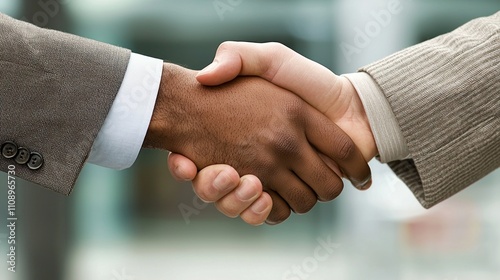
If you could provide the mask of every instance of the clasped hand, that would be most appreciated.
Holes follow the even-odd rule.
[[[284,221],[292,212],[306,213],[319,201],[329,201],[336,198],[343,189],[342,177],[346,177],[359,189],[367,189],[371,184],[371,176],[367,161],[377,154],[373,137],[363,107],[355,90],[347,79],[337,76],[324,67],[301,56],[282,45],[274,43],[262,44],[227,42],[219,47],[214,62],[199,73],[169,64],[164,65],[164,74],[168,84],[162,85],[146,140],[148,146],[172,151],[168,161],[171,172],[178,180],[193,180],[194,191],[204,201],[213,202],[220,211],[231,218],[239,216],[247,223],[255,225],[264,223],[275,224]],[[166,110],[165,101],[180,104],[173,109]]]

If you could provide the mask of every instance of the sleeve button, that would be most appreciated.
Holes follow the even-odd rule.
[[[18,153],[18,149],[17,145],[13,142],[7,141],[2,146],[2,154],[4,158],[9,159],[16,157],[17,153]]]
[[[34,152],[32,152],[29,160],[27,164],[28,167],[32,170],[37,170],[41,168],[44,162],[42,155],[38,153]]]
[[[27,164],[30,159],[30,152],[28,149],[20,147],[18,150],[17,156],[15,158],[15,162],[21,165]]]

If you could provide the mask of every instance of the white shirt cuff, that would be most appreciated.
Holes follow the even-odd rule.
[[[355,88],[362,102],[369,121],[376,144],[379,152],[380,161],[384,163],[407,158],[409,155],[409,150],[405,139],[396,118],[388,101],[382,90],[369,74],[361,72],[360,73],[346,74],[342,76],[348,78]]]
[[[135,161],[141,148],[150,123],[160,84],[162,74],[163,64],[162,60],[152,58],[132,53],[130,59],[121,87],[114,101],[102,128],[94,142],[87,162],[101,166],[119,170],[129,168]]]

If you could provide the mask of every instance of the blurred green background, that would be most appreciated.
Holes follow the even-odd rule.
[[[367,192],[358,192],[348,184],[338,200],[320,205],[306,215],[294,215],[282,225],[251,227],[238,220],[226,218],[211,205],[205,205],[197,200],[189,184],[174,182],[167,169],[165,152],[144,150],[132,169],[120,172],[87,165],[81,175],[73,194],[67,198],[18,179],[17,273],[8,272],[6,263],[7,177],[0,173],[0,280],[61,280],[252,279],[376,279],[431,280],[500,279],[500,174],[498,170],[456,196],[428,211],[423,210],[409,191],[385,166],[373,160],[374,186]],[[198,70],[210,63],[219,44],[227,40],[240,40],[257,42],[278,41],[338,73],[354,72],[359,67],[406,47],[449,31],[476,17],[490,15],[500,9],[500,0],[412,0],[279,0],[182,0],[43,0],[37,1],[1,0],[0,12],[43,26],[130,48],[134,52],[156,57]],[[388,5],[397,5],[400,11],[376,29],[373,24],[381,10],[387,10]],[[355,35],[369,27],[372,35],[364,45],[355,44]],[[349,55],[341,50],[348,45],[357,47],[357,54]]]

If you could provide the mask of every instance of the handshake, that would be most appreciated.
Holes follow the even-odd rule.
[[[283,45],[272,43],[263,44],[228,42],[219,47],[214,62],[200,72],[193,71],[171,64],[165,63],[158,97],[143,147],[171,150],[168,161],[169,167],[175,179],[193,181],[194,190],[201,199],[207,202],[214,202],[219,211],[230,217],[240,216],[247,224],[258,225],[263,223],[276,224],[288,218],[291,212],[306,213],[319,201],[329,201],[335,199],[343,189],[342,177],[348,178],[357,189],[364,190],[371,186],[371,174],[367,162],[378,153],[363,105],[354,87],[347,78],[337,76],[326,68],[301,56]]]

